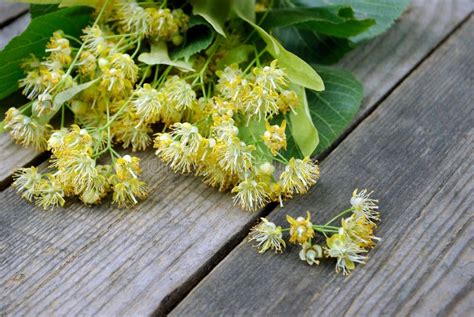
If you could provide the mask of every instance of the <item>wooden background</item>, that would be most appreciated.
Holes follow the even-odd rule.
[[[5,133],[0,139],[0,315],[91,316],[157,315],[192,316],[263,315],[332,316],[405,315],[426,316],[474,316],[473,275],[473,143],[474,135],[473,90],[474,58],[472,2],[468,0],[415,0],[390,31],[350,53],[338,66],[350,70],[364,83],[365,97],[361,112],[333,148],[320,157],[322,181],[306,195],[287,203],[284,208],[270,206],[257,213],[246,213],[233,206],[230,195],[219,193],[201,184],[199,179],[173,174],[154,157],[152,151],[141,154],[145,179],[153,188],[149,198],[132,211],[114,209],[106,205],[90,208],[75,202],[68,203],[66,208],[44,212],[20,199],[10,186],[12,172],[17,166],[40,165],[48,157],[13,144]],[[347,206],[347,199],[355,187],[373,188],[381,201],[382,221],[377,233],[383,240],[370,254],[368,264],[358,267],[350,277],[333,274],[333,264],[325,263],[318,267],[307,266],[298,259],[296,247],[291,247],[282,255],[259,255],[245,241],[249,228],[263,215],[281,222],[286,213],[297,215],[309,210],[324,222],[336,210]],[[0,48],[27,26],[29,19],[26,6],[0,3]]]

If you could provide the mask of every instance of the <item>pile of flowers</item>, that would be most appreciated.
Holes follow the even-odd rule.
[[[300,245],[299,258],[310,265],[319,265],[322,259],[336,259],[336,272],[341,272],[345,275],[349,275],[357,263],[364,263],[367,259],[366,253],[375,246],[375,241],[381,240],[374,235],[376,223],[380,218],[377,200],[370,198],[371,193],[366,190],[358,191],[356,188],[350,200],[351,207],[340,213],[324,224],[316,225],[311,222],[311,216],[308,211],[306,217],[301,217],[294,218],[289,215],[285,216],[290,227],[284,228],[262,217],[261,222],[250,230],[249,241],[254,243],[259,253],[264,253],[268,250],[273,250],[277,253],[281,252],[287,246],[282,234],[289,232],[289,242]],[[340,218],[341,227],[331,225]],[[314,242],[322,238],[325,242],[325,246]]]
[[[362,86],[348,73],[323,68],[328,79],[327,87],[313,65],[334,62],[355,45],[385,30],[403,10],[408,0],[391,0],[376,10],[369,3],[361,5],[350,1],[312,5],[310,1],[226,0],[41,0],[42,4],[53,3],[61,6],[31,6],[33,19],[28,29],[0,52],[0,63],[14,67],[1,84],[0,99],[20,88],[27,102],[8,109],[0,125],[17,143],[51,153],[50,165],[45,169],[21,168],[15,172],[13,184],[24,198],[45,209],[64,206],[67,198],[77,197],[86,205],[100,204],[109,196],[116,207],[132,208],[148,196],[149,190],[143,179],[139,158],[129,152],[144,151],[153,147],[157,157],[174,172],[195,175],[208,185],[232,193],[235,204],[248,211],[257,211],[272,201],[279,203],[305,193],[319,180],[319,165],[310,157],[328,148],[337,138],[356,113],[362,99]],[[270,249],[280,252],[286,245],[282,234],[289,232],[289,242],[301,245],[300,258],[312,266],[324,257],[337,258],[336,270],[348,274],[356,263],[363,263],[376,238],[373,234],[379,216],[375,200],[364,190],[353,194],[350,208],[324,225],[313,225],[309,216],[294,218],[287,216],[290,228],[283,228],[263,218],[261,223],[252,229],[250,236],[262,253]],[[349,212],[338,227],[332,223]],[[23,69],[23,77],[18,79],[15,67]],[[314,243],[319,238],[325,238],[326,246]],[[298,54],[288,51],[281,42],[294,49]],[[308,43],[308,31],[316,37]],[[318,123],[325,127],[318,131]]]
[[[219,39],[204,53],[195,57],[189,67],[142,63],[139,54],[142,45],[181,45],[184,32],[188,29],[189,17],[180,9],[167,9],[164,3],[147,3],[145,7],[131,0],[119,0],[103,5],[92,25],[85,28],[80,39],[69,36],[60,31],[55,32],[47,45],[43,59],[32,56],[21,64],[26,76],[18,83],[23,93],[30,101],[18,109],[9,108],[3,126],[17,142],[26,146],[32,146],[39,151],[48,150],[52,153],[50,169],[42,175],[34,167],[18,169],[14,184],[27,200],[34,200],[44,209],[64,204],[65,197],[76,196],[86,204],[98,204],[109,192],[113,192],[113,203],[120,207],[131,207],[147,196],[147,186],[140,178],[139,158],[128,155],[123,156],[114,149],[114,145],[119,144],[134,151],[143,151],[153,143],[157,156],[175,172],[192,173],[201,177],[205,183],[222,191],[231,191],[237,204],[246,210],[255,211],[272,201],[282,202],[298,194],[304,194],[319,178],[319,166],[308,157],[283,156],[281,152],[287,148],[287,116],[300,106],[301,100],[292,88],[284,68],[279,67],[277,60],[264,59],[265,50],[255,52],[255,58],[242,69],[236,63],[217,69],[217,63],[226,51],[231,40]],[[56,114],[60,114],[60,127],[55,129],[49,122]],[[107,153],[111,154],[109,164],[99,164],[98,160]],[[75,123],[67,127],[66,111],[73,114]],[[72,47],[71,40],[81,44],[79,48]],[[154,127],[159,127],[163,132],[153,134]]]

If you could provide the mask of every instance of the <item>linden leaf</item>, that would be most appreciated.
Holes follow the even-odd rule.
[[[319,136],[318,131],[314,125],[311,116],[306,95],[305,89],[300,86],[291,85],[290,89],[296,92],[300,101],[300,105],[296,108],[294,112],[290,112],[289,116],[290,130],[294,141],[304,157],[309,156],[315,151],[319,143]]]
[[[238,16],[252,26],[256,30],[267,45],[267,50],[274,58],[278,59],[279,65],[284,68],[290,81],[298,85],[318,91],[324,90],[324,84],[321,78],[315,70],[303,60],[294,54],[288,51],[273,37],[260,27],[247,18],[243,13],[239,11],[239,7],[237,5],[234,9]]]
[[[79,85],[74,86],[63,91],[57,94],[54,99],[53,102],[54,109],[57,109],[65,103],[71,99],[79,93],[88,88],[98,81],[101,78],[97,78],[93,80]]]
[[[283,27],[294,26],[300,29],[304,29],[314,31],[323,34],[341,38],[348,38],[359,34],[366,31],[375,24],[375,19],[358,19],[354,16],[354,12],[352,8],[347,6],[327,6],[325,7],[308,7],[278,8],[267,11],[261,27],[266,29],[270,29],[278,27]]]
[[[138,60],[146,64],[151,65],[166,65],[173,66],[179,68],[184,71],[194,71],[192,64],[184,61],[179,61],[171,60],[168,53],[168,49],[167,45],[163,40],[158,42],[151,45],[151,51],[148,53],[143,53],[139,55]]]
[[[231,0],[191,0],[190,2],[193,7],[193,14],[202,16],[207,22],[209,22],[216,31],[223,36],[226,37],[224,26],[231,11]]]
[[[202,51],[208,48],[214,39],[215,32],[213,32],[212,28],[201,17],[197,16],[192,16],[190,20],[188,32],[187,30],[186,34],[186,38],[184,44],[176,48],[170,53],[173,60],[184,58],[186,60],[193,55]]]
[[[217,66],[218,69],[222,69],[226,66],[233,64],[239,64],[248,60],[250,54],[254,51],[254,47],[251,45],[245,44],[243,44],[238,46],[231,49],[222,59],[218,61]]]

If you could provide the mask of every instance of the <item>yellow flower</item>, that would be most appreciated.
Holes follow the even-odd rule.
[[[313,226],[310,220],[311,216],[308,210],[306,218],[302,217],[298,217],[295,219],[287,214],[286,218],[290,225],[290,243],[298,243],[302,244],[306,242],[314,236],[314,231],[312,226]]]
[[[360,247],[362,248],[369,249],[374,247],[376,243],[372,240],[378,240],[380,239],[374,236],[374,230],[377,226],[375,224],[369,221],[364,217],[357,217],[354,213],[351,217],[341,220],[342,224],[342,228],[339,229],[340,233],[345,235]]]
[[[352,195],[350,202],[354,210],[354,214],[358,217],[363,217],[370,221],[376,221],[380,219],[378,208],[378,200],[373,199],[369,198],[372,193],[373,192],[369,192],[365,189],[359,192],[358,193],[358,189],[355,189]]]
[[[266,145],[271,151],[272,155],[276,155],[278,151],[282,149],[286,149],[287,144],[285,131],[286,127],[286,120],[283,120],[280,126],[276,125],[271,126],[266,120],[265,124],[267,129],[262,137]]]
[[[44,209],[53,208],[57,206],[63,206],[65,202],[64,197],[64,191],[62,187],[55,177],[51,174],[47,174],[47,179],[42,179],[38,187],[39,193],[37,197],[36,204]]]
[[[330,237],[326,239],[327,248],[326,246],[324,250],[327,256],[337,258],[336,268],[336,272],[342,271],[344,275],[348,275],[355,267],[355,263],[364,263],[367,258],[366,256],[361,254],[368,252],[356,244],[350,239],[346,236],[342,234],[335,234]]]
[[[262,182],[258,182],[255,180],[250,178],[242,181],[236,186],[232,189],[232,193],[236,193],[234,200],[235,204],[239,203],[243,209],[250,211],[255,211],[264,206],[269,200],[266,189],[266,184]]]
[[[21,196],[31,202],[33,198],[39,194],[39,185],[42,179],[42,175],[41,175],[34,166],[29,168],[21,168],[15,171],[13,175],[14,181],[12,185],[23,195]]]
[[[126,207],[128,208],[132,207],[138,203],[138,201],[143,199],[147,197],[148,189],[145,183],[136,178],[131,178],[126,180],[117,182],[113,186],[113,202],[120,208]]]
[[[313,265],[314,264],[319,265],[320,261],[318,259],[322,258],[323,256],[323,251],[321,246],[317,244],[312,245],[310,242],[306,242],[302,244],[302,248],[299,253],[299,256],[302,261],[306,261],[309,265]]]
[[[263,253],[270,249],[275,251],[277,253],[282,251],[282,249],[286,247],[286,244],[282,237],[282,228],[269,221],[265,218],[261,218],[262,222],[252,228],[249,234],[249,242],[255,241],[256,243],[255,247],[256,247],[259,253]]]
[[[280,183],[284,191],[290,195],[294,193],[299,194],[304,194],[308,191],[311,186],[315,184],[319,178],[319,168],[317,164],[312,162],[309,157],[305,157],[303,160],[299,159],[291,158],[285,169],[280,176]]]
[[[47,147],[47,141],[52,127],[48,124],[42,124],[36,119],[23,115],[17,108],[11,108],[7,111],[4,123],[5,121],[5,130],[9,131],[10,135],[17,142],[25,146],[31,145],[38,151],[44,151]]]
[[[239,175],[243,175],[251,169],[254,157],[252,153],[255,149],[255,146],[251,145],[247,145],[237,137],[233,137],[231,141],[225,143],[218,140],[217,144],[214,148],[214,152],[218,163],[224,170],[232,174]]]

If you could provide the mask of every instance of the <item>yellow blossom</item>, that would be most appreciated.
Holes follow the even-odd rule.
[[[296,219],[288,215],[285,217],[290,225],[290,243],[298,243],[302,244],[306,242],[314,236],[314,232],[311,221],[310,222],[311,216],[308,210],[306,218],[302,217],[297,217]]]

